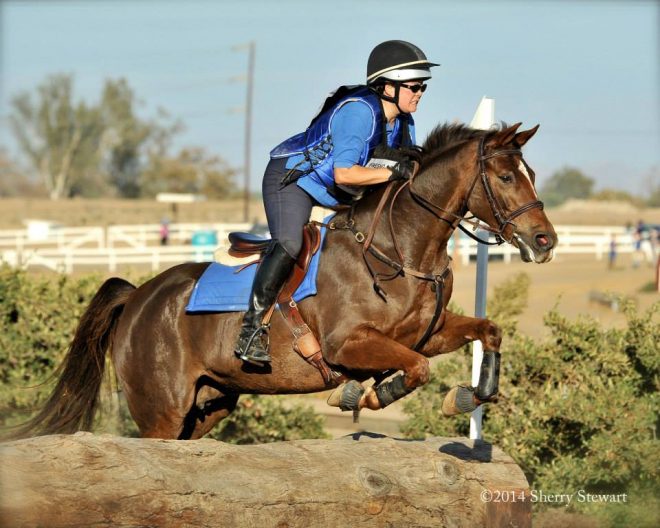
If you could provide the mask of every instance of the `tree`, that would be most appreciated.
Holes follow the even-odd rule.
[[[564,167],[553,174],[551,178],[544,184],[540,191],[541,197],[547,206],[551,207],[559,205],[563,203],[570,198],[585,199],[591,196],[594,181],[582,173],[579,169],[568,167]]]
[[[202,194],[210,198],[227,198],[235,188],[232,179],[235,173],[220,157],[208,155],[202,148],[190,148],[181,150],[177,157],[153,156],[149,168],[143,173],[142,190],[144,196],[153,196],[160,192],[172,192]]]
[[[626,202],[639,207],[643,206],[643,200],[638,197],[634,196],[628,192],[623,190],[617,189],[606,188],[592,195],[590,199],[598,201],[611,201]]]
[[[102,169],[107,176],[108,180],[117,190],[120,196],[131,198],[138,197],[141,193],[139,178],[147,151],[159,150],[157,145],[168,145],[170,138],[182,128],[180,123],[167,124],[163,123],[168,117],[164,110],[159,112],[158,118],[150,121],[139,118],[136,114],[137,98],[125,79],[109,80],[105,84],[100,104],[100,109],[104,127],[102,142],[103,158]]]
[[[73,83],[71,75],[56,75],[50,77],[38,87],[36,97],[27,92],[17,95],[12,102],[11,125],[20,147],[35,171],[39,174],[52,200],[77,195],[92,197],[116,193],[124,197],[136,197],[141,194],[140,175],[146,163],[166,155],[172,136],[182,128],[179,122],[170,123],[166,112],[160,111],[155,119],[146,120],[137,115],[137,98],[124,79],[106,81],[99,103],[90,105],[82,101],[77,103],[73,102]]]
[[[74,106],[72,99],[72,77],[68,75],[53,75],[37,88],[37,101],[27,92],[21,93],[12,100],[12,112],[9,117],[10,125],[24,154],[40,177],[51,199],[57,199],[67,196],[75,179],[93,169],[98,163],[98,146],[102,130],[98,118],[98,110],[87,106],[83,101]]]
[[[8,155],[5,149],[0,146],[0,197],[27,196],[36,196],[43,195],[43,188],[31,181],[25,173],[21,169]]]

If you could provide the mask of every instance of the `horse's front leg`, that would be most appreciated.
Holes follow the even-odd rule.
[[[472,411],[479,405],[483,403],[496,401],[498,393],[500,362],[500,348],[502,336],[501,329],[490,320],[458,315],[448,311],[442,329],[434,334],[420,352],[425,355],[431,357],[439,354],[453,351],[470,342],[477,340],[481,341],[484,352],[478,384],[474,387],[467,383],[458,386],[451,389],[445,398],[442,409],[445,415],[449,416]]]
[[[330,405],[338,406],[343,410],[359,410],[365,407],[374,410],[381,409],[408,394],[418,387],[428,382],[430,373],[428,360],[418,353],[393,340],[377,330],[366,326],[359,326],[337,351],[328,353],[326,358],[330,363],[340,365],[350,370],[371,371],[402,370],[403,374],[383,383],[374,388],[370,387],[365,389],[361,384],[353,380],[339,386],[328,399]]]

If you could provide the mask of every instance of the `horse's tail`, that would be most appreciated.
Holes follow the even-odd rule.
[[[90,430],[96,409],[105,367],[105,354],[111,343],[114,329],[128,298],[135,289],[131,283],[119,278],[111,278],[104,282],[93,298],[80,320],[73,340],[64,359],[55,374],[59,378],[55,388],[37,415],[22,425],[10,435],[13,439],[27,436],[75,432],[79,430]]]

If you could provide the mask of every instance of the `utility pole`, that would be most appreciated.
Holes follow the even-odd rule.
[[[250,161],[251,157],[251,135],[252,113],[253,88],[254,80],[254,69],[256,45],[253,40],[245,44],[233,46],[231,50],[238,51],[248,50],[248,61],[246,81],[246,98],[245,113],[244,136],[244,197],[243,222],[249,222],[250,179],[251,165]]]

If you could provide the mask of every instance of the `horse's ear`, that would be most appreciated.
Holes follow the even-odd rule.
[[[515,135],[513,142],[516,147],[521,148],[534,136],[541,124],[537,124],[536,126],[528,130],[517,133]]]
[[[516,134],[517,129],[522,125],[521,121],[505,129],[498,132],[491,137],[487,143],[488,146],[497,148],[509,144],[514,138]]]

